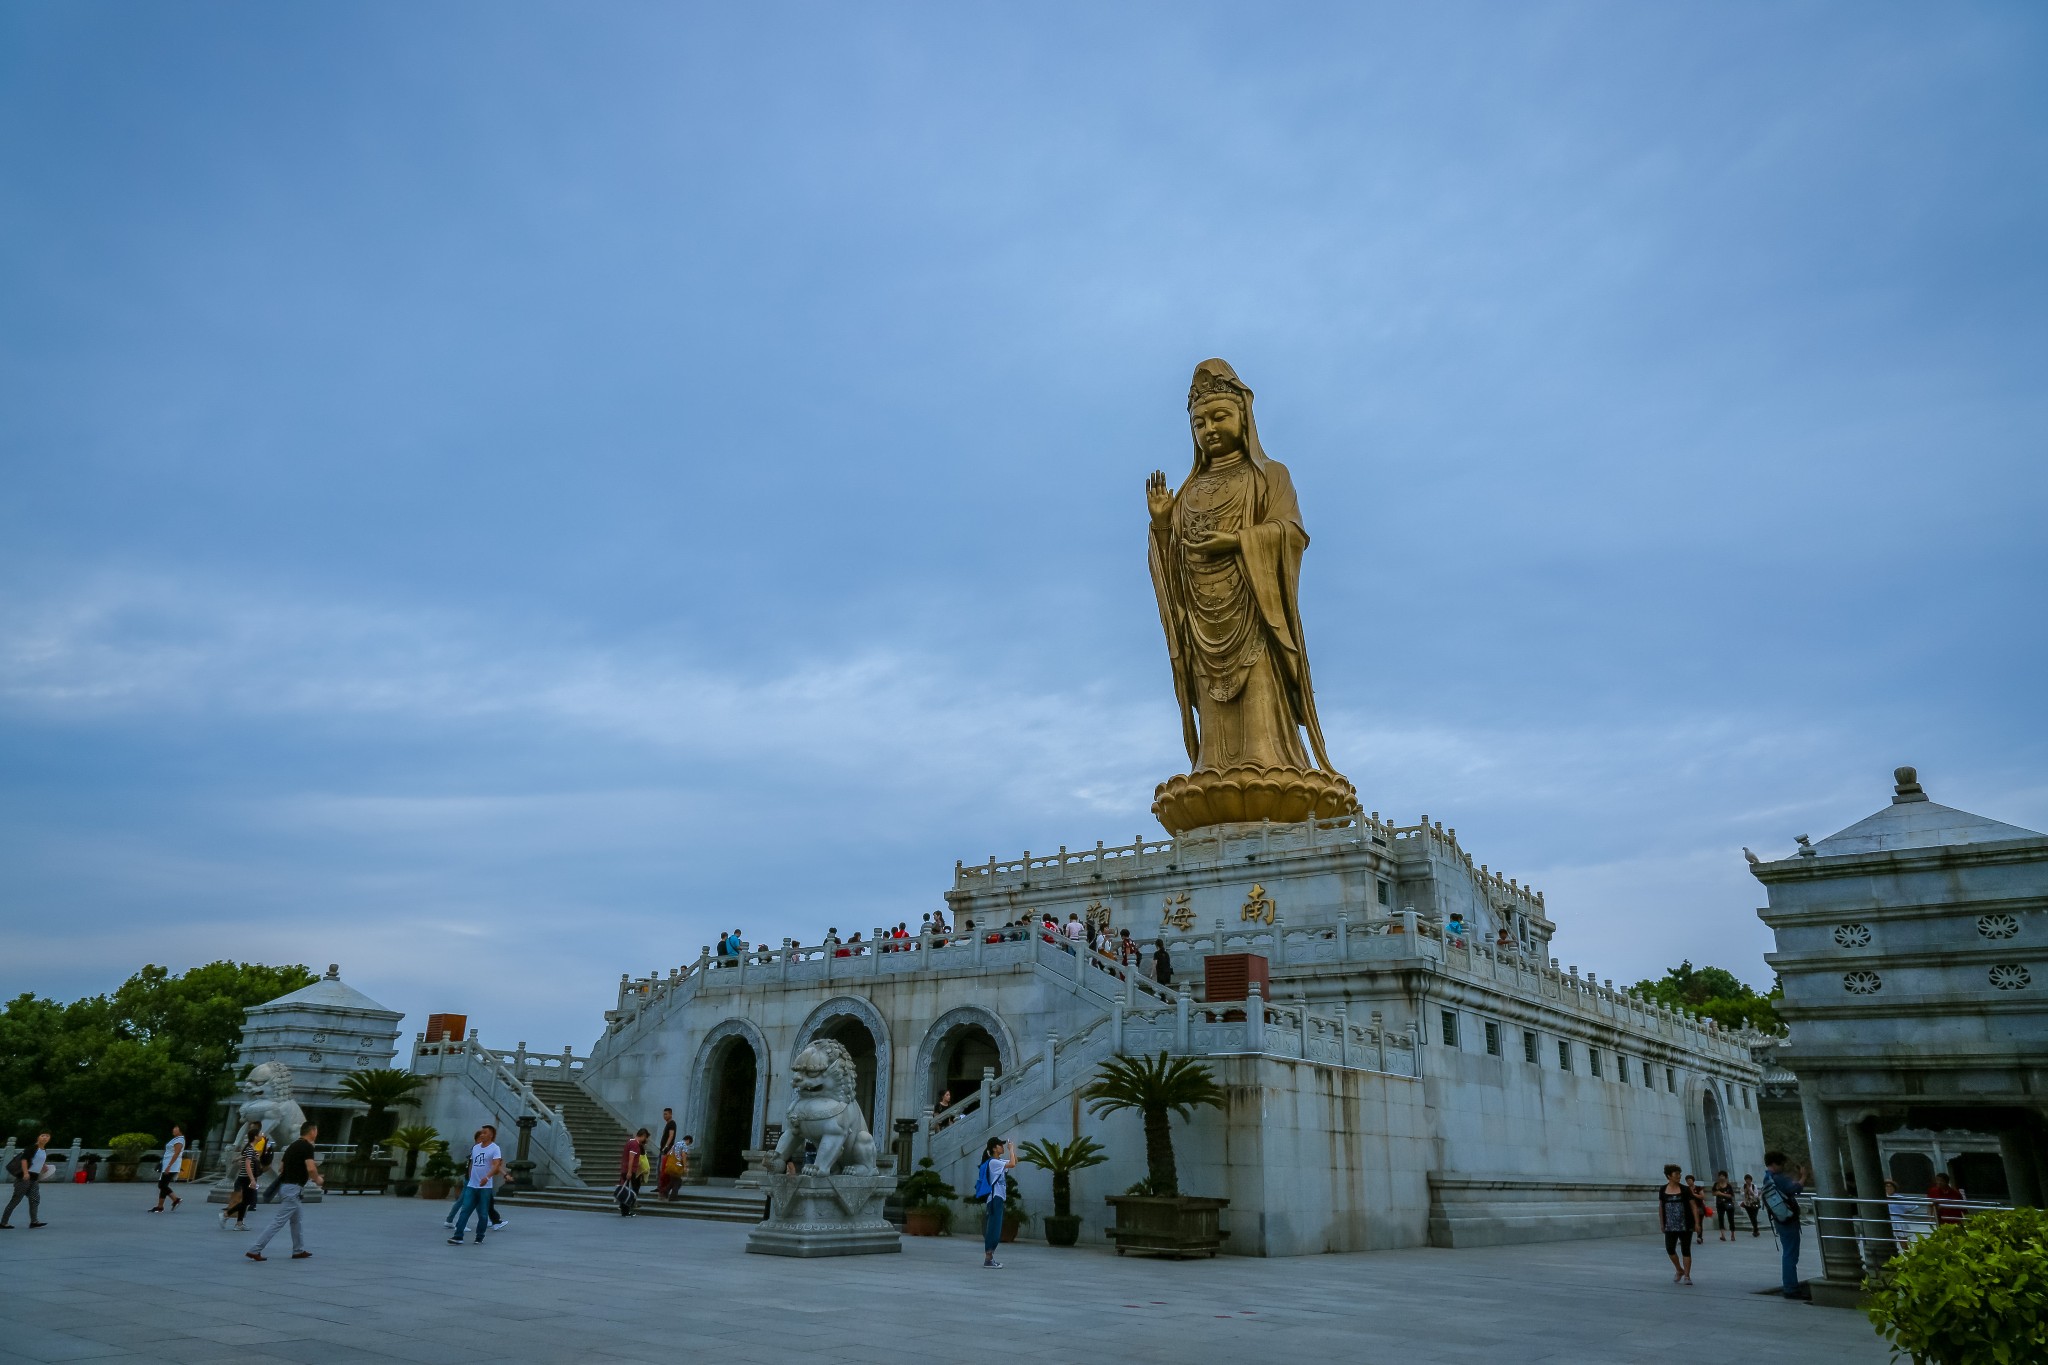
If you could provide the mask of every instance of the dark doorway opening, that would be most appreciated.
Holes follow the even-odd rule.
[[[2010,1197],[2009,1183],[2003,1160],[1997,1153],[1967,1152],[1953,1157],[1949,1162],[1952,1182],[1965,1191],[1971,1200],[2004,1201]]]
[[[758,1064],[753,1047],[744,1039],[732,1038],[721,1044],[710,1065],[711,1100],[706,1173],[710,1178],[728,1178],[740,1176],[745,1170],[744,1150],[755,1146],[754,1122]]]
[[[1705,1092],[1703,1108],[1704,1128],[1709,1163],[1715,1173],[1728,1170],[1728,1144],[1719,1102],[1712,1091]],[[1715,1176],[1707,1172],[1700,1172],[1703,1183],[1710,1183]]]
[[[980,1090],[985,1067],[1001,1074],[1000,1050],[994,1039],[983,1026],[969,1024],[954,1030],[948,1034],[937,1051],[933,1076],[931,1102],[936,1104],[941,1095],[949,1091],[955,1103]]]
[[[816,1031],[815,1038],[836,1041],[846,1048],[855,1065],[857,1099],[871,1132],[886,1132],[886,1122],[876,1114],[877,1047],[876,1041],[866,1025],[854,1017],[841,1015],[831,1018]]]

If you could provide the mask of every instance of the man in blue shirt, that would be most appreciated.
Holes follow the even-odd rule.
[[[1766,1194],[1765,1205],[1780,1243],[1781,1253],[1782,1291],[1786,1298],[1806,1299],[1812,1296],[1800,1281],[1797,1270],[1801,1236],[1798,1198],[1803,1192],[1803,1184],[1785,1171],[1789,1160],[1783,1152],[1773,1151],[1764,1155],[1766,1190],[1774,1189],[1780,1199],[1772,1199]],[[1781,1219],[1779,1204],[1791,1216]]]

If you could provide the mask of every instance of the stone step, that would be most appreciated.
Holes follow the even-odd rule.
[[[637,1205],[636,1215],[695,1219],[703,1221],[754,1224],[766,1217],[766,1195],[713,1187],[686,1187],[675,1201],[665,1201],[645,1193]],[[610,1188],[589,1187],[559,1187],[521,1193],[505,1207],[537,1207],[610,1214],[617,1217],[617,1207]]]

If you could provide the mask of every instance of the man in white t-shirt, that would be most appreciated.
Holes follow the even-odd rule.
[[[30,1228],[40,1228],[46,1225],[39,1218],[39,1185],[47,1166],[47,1148],[52,1135],[45,1131],[38,1134],[33,1148],[10,1159],[8,1173],[13,1182],[13,1194],[0,1216],[0,1229],[12,1228],[11,1219],[15,1208],[25,1197],[29,1204]]]
[[[466,1225],[471,1211],[478,1213],[476,1240],[480,1246],[488,1229],[494,1183],[503,1172],[503,1155],[497,1143],[495,1125],[486,1124],[480,1129],[478,1139],[470,1151],[468,1172],[449,1244],[462,1245]]]
[[[171,1191],[171,1183],[180,1171],[186,1143],[180,1126],[173,1124],[171,1130],[171,1138],[167,1143],[163,1153],[158,1184],[158,1200],[150,1212],[159,1213],[164,1212],[164,1201],[168,1198],[174,1211],[183,1201]]]

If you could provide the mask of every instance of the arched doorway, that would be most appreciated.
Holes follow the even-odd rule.
[[[705,1174],[712,1178],[733,1178],[745,1171],[744,1151],[757,1145],[754,1123],[760,1066],[754,1047],[743,1036],[728,1036],[715,1043],[706,1070],[707,1118],[704,1151]]]
[[[962,1007],[946,1013],[932,1026],[921,1049],[918,1082],[922,1088],[921,1105],[936,1107],[940,1098],[949,1092],[955,1103],[980,1089],[985,1067],[1000,1076],[1013,1067],[1014,1052],[1006,1031],[998,1018],[977,1007]]]
[[[814,1008],[798,1031],[791,1056],[815,1040],[833,1040],[846,1048],[855,1065],[856,1095],[871,1132],[885,1145],[890,1131],[891,1071],[889,1032],[885,1021],[869,1000],[855,996],[838,996]]]
[[[856,1074],[856,1094],[863,1115],[867,1118],[871,1131],[877,1126],[876,1108],[877,1046],[874,1036],[861,1020],[842,1014],[827,1021],[817,1029],[813,1040],[834,1040],[846,1048],[854,1063]]]
[[[1711,1182],[1715,1173],[1729,1169],[1728,1144],[1720,1103],[1713,1089],[1710,1085],[1703,1091],[1703,1126],[1709,1170],[1698,1172],[1703,1182]]]

